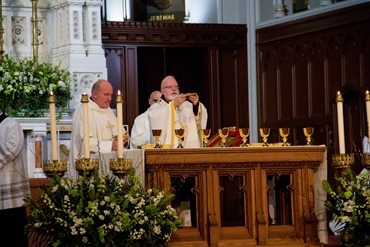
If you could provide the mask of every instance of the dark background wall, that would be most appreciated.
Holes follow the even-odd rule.
[[[208,126],[213,131],[212,136],[220,128],[226,126],[239,126],[248,127],[249,120],[248,109],[247,56],[246,41],[247,29],[245,25],[197,24],[126,22],[104,22],[102,29],[103,42],[107,57],[108,77],[116,89],[121,89],[126,100],[123,110],[124,122],[131,126],[136,116],[147,109],[149,93],[155,90],[159,90],[161,81],[165,76],[170,74],[176,77],[180,85],[180,91],[184,93],[197,92],[201,101],[207,108],[209,117]]]
[[[272,139],[276,141],[279,137],[277,129],[281,127],[292,127],[292,139],[294,145],[301,145],[306,142],[301,128],[309,126],[314,127],[313,143],[327,145],[329,153],[339,153],[339,148],[337,126],[336,97],[337,90],[341,92],[344,98],[344,117],[346,153],[352,153],[362,149],[362,137],[367,134],[365,99],[365,91],[370,89],[370,3],[364,4],[315,16],[298,21],[294,21],[275,26],[257,30],[258,78],[259,122],[260,126],[273,128]]]

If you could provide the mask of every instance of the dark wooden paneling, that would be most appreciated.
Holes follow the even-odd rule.
[[[166,75],[171,74],[175,76],[181,87],[181,92],[198,92],[201,102],[205,104],[209,114],[208,125],[214,132],[219,128],[241,124],[247,128],[249,121],[248,107],[247,56],[246,41],[247,29],[245,25],[214,24],[193,24],[142,22],[102,22],[102,41],[108,55],[107,63],[109,76],[116,86],[123,89],[127,100],[123,115],[124,121],[131,126],[136,116],[148,107],[147,100],[151,91],[160,89],[160,82]],[[122,59],[114,59],[109,57],[112,50],[118,50]]]
[[[294,145],[305,141],[302,135],[302,128],[306,126],[315,126],[314,144],[326,144],[329,148],[329,152],[338,152],[337,129],[337,118],[335,97],[337,91],[341,91],[345,99],[344,105],[346,153],[354,152],[354,146],[361,147],[361,137],[366,131],[366,126],[363,115],[365,110],[365,103],[363,95],[366,89],[370,89],[370,54],[369,50],[370,42],[370,2],[321,14],[256,30],[258,62],[258,72],[259,125],[272,128],[289,127],[293,129],[291,138]]]

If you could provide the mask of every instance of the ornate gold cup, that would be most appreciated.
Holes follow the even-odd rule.
[[[67,170],[67,161],[63,161],[53,160],[52,161],[48,161],[43,163],[43,171],[47,177],[52,178],[56,175],[62,178]]]
[[[82,177],[85,172],[88,176],[92,175],[92,174],[94,171],[99,169],[99,159],[93,159],[81,158],[76,160],[76,170],[79,174]]]
[[[246,147],[248,146],[247,141],[248,135],[249,137],[250,132],[249,128],[239,128],[239,133],[242,138],[242,143],[239,145],[242,147]]]
[[[260,133],[260,134],[262,138],[263,142],[262,146],[266,146],[265,147],[269,146],[268,142],[267,142],[270,132],[270,128],[261,128],[259,129]]]
[[[223,129],[218,129],[219,136],[221,137],[221,147],[227,147],[226,144],[226,138],[227,138],[229,133],[229,129],[227,128],[221,128]]]
[[[201,135],[202,139],[203,147],[208,147],[208,143],[209,141],[208,139],[211,133],[211,129],[202,129],[201,131]]]
[[[122,179],[130,173],[133,168],[132,163],[133,165],[133,163],[132,159],[118,158],[116,159],[110,159],[110,169],[114,175],[115,175],[121,179]]]
[[[185,130],[182,128],[178,129],[175,129],[175,133],[178,139],[178,144],[177,148],[184,148],[182,144],[185,133]]]
[[[290,145],[287,141],[287,137],[288,137],[290,132],[290,128],[279,128],[279,133],[282,138],[283,142],[282,146],[290,146]]]
[[[155,140],[155,147],[153,148],[161,148],[160,145],[160,138],[162,131],[161,129],[153,129],[152,132],[153,135]]]
[[[312,127],[307,127],[303,128],[303,131],[307,141],[306,145],[310,146],[311,144],[312,146],[312,141],[311,136],[312,136],[314,132],[314,128]]]

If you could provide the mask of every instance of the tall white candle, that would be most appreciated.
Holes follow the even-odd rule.
[[[84,152],[84,156],[86,159],[90,159],[90,149],[89,144],[90,146],[89,139],[89,125],[88,105],[89,99],[87,94],[82,94],[82,99],[81,99],[83,115],[83,134]]]
[[[366,90],[365,94],[366,106],[367,120],[368,134],[368,138],[370,138],[370,94],[368,90]]]
[[[345,154],[345,144],[344,131],[344,127],[343,108],[343,98],[339,90],[337,93],[336,101],[337,103],[337,108],[338,126],[338,130],[339,146],[339,150],[340,154]]]
[[[50,121],[50,128],[52,148],[52,160],[56,161],[57,159],[58,161],[58,155],[57,140],[56,123],[56,119],[55,100],[55,96],[51,90],[49,98],[49,103]]]
[[[116,101],[117,105],[116,104],[117,118],[117,146],[118,144],[117,151],[117,157],[119,158],[123,158],[123,124],[122,109],[122,105],[123,101],[122,96],[120,90],[118,90]]]

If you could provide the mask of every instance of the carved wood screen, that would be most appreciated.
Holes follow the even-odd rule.
[[[145,22],[104,22],[102,26],[102,40],[107,58],[108,78],[113,84],[115,89],[121,89],[124,93],[125,103],[123,111],[124,122],[132,125],[134,118],[148,107],[148,98],[151,91],[159,89],[161,80],[168,74],[174,75],[181,86],[181,92],[198,92],[200,99],[205,105],[208,111],[208,127],[215,131],[219,128],[226,126],[239,126],[248,127],[249,120],[248,113],[247,53],[246,44],[247,29],[245,25],[207,24],[184,24]]]
[[[278,127],[289,127],[295,129],[290,136],[293,145],[301,145],[306,143],[302,128],[308,126],[314,127],[313,144],[326,144],[330,151],[339,153],[337,137],[336,92],[340,90],[344,97],[344,109],[346,153],[354,152],[355,143],[360,150],[363,136],[367,131],[364,93],[370,88],[370,3],[363,4],[318,15],[298,21],[293,21],[257,30],[258,77],[259,125],[263,127],[269,127],[275,129],[271,133],[271,141],[279,139]]]

